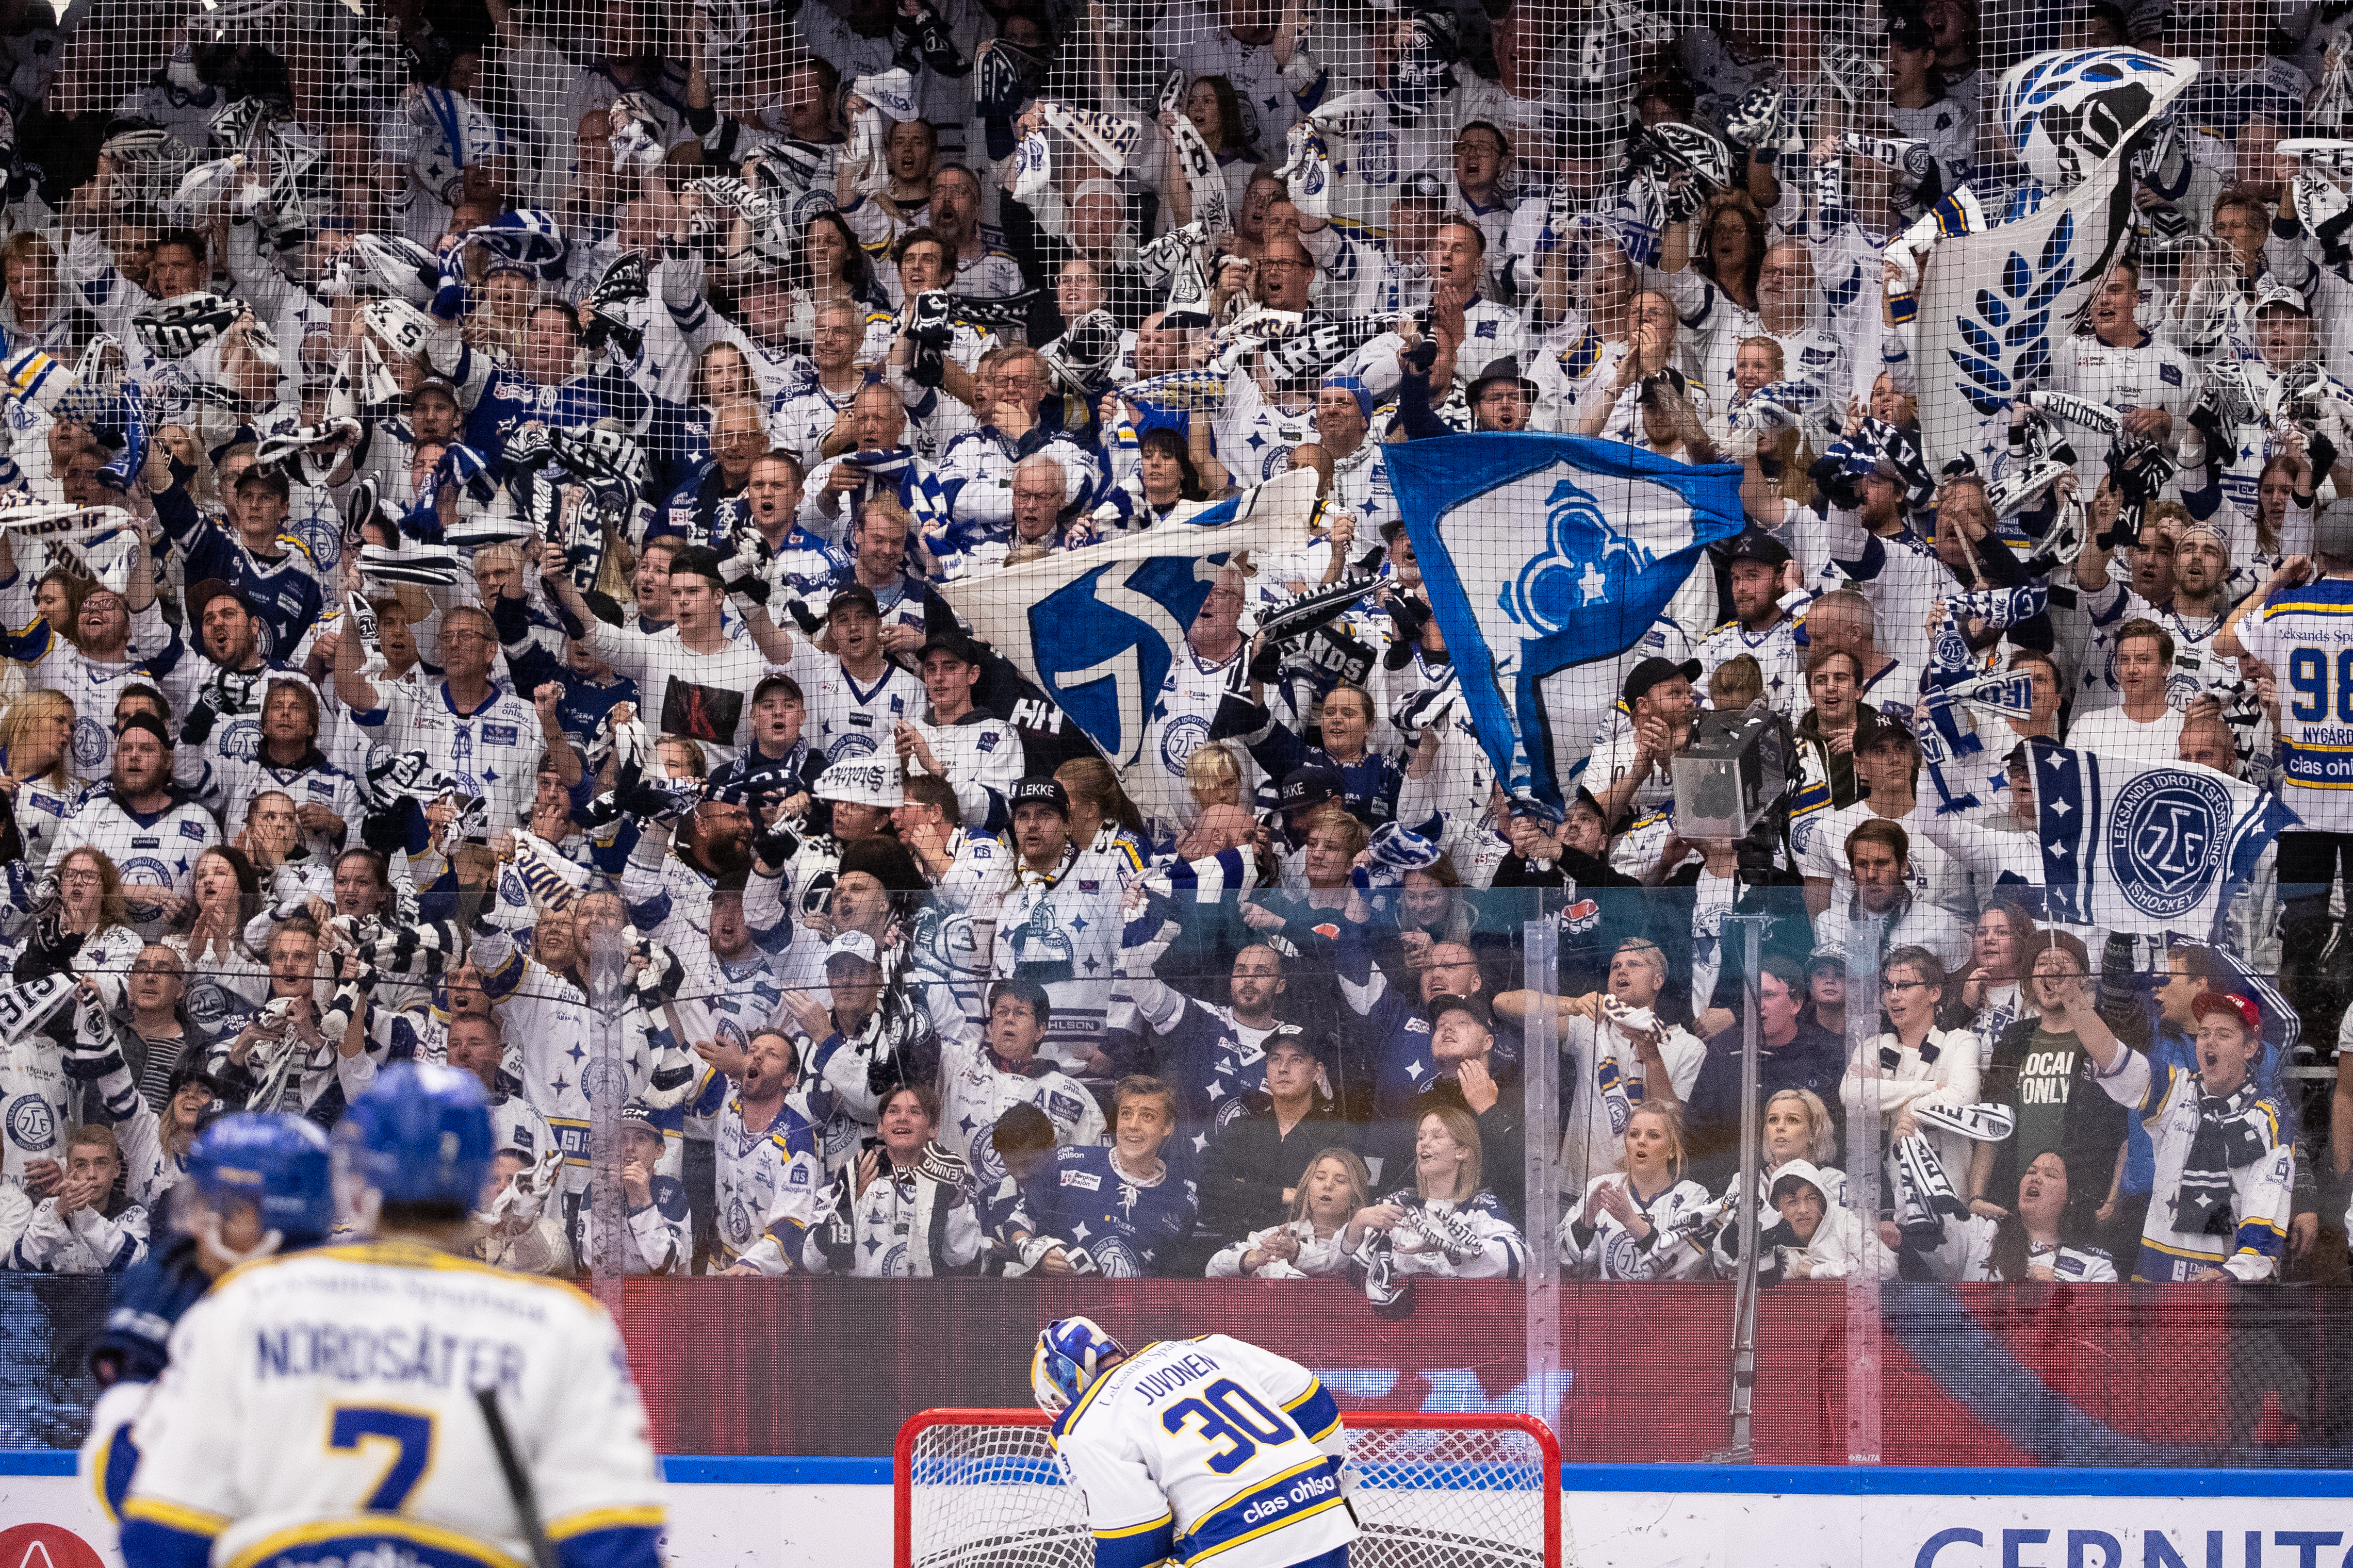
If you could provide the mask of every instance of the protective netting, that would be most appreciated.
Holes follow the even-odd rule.
[[[1365,1534],[1351,1550],[1351,1562],[1378,1568],[1554,1568],[1567,1561],[1546,1539],[1546,1494],[1556,1482],[1536,1436],[1519,1428],[1451,1426],[1444,1416],[1377,1416],[1377,1426],[1350,1419],[1351,1502]],[[934,1424],[920,1430],[897,1483],[913,1511],[900,1568],[1087,1568],[1095,1560],[1083,1495],[1069,1485],[1041,1425],[1015,1411],[1008,1422]]]

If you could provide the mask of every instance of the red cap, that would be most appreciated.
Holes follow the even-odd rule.
[[[2251,999],[2232,994],[2207,991],[2198,994],[2191,1005],[2193,1020],[2200,1019],[2210,1012],[2224,1012],[2232,1015],[2252,1032],[2259,1033],[2261,1028],[2261,1015],[2257,1006]]]

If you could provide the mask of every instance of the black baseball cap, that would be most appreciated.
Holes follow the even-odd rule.
[[[943,652],[962,662],[976,667],[982,662],[978,647],[959,630],[952,626],[929,630],[916,655],[918,664],[934,651]]]
[[[1023,805],[1040,804],[1050,805],[1068,820],[1071,809],[1067,793],[1058,781],[1049,775],[1030,775],[1017,781],[1008,794],[1008,811],[1018,811]]]
[[[1886,40],[1895,47],[1913,51],[1932,50],[1936,46],[1934,33],[1922,16],[1909,13],[1899,13],[1889,19],[1885,30]]]
[[[1487,386],[1499,381],[1513,381],[1518,384],[1524,395],[1533,402],[1540,395],[1536,384],[1522,373],[1518,360],[1515,356],[1504,355],[1491,361],[1477,377],[1470,383],[1466,395],[1468,402],[1476,403]]]
[[[1341,797],[1344,791],[1344,780],[1335,769],[1316,764],[1307,764],[1295,769],[1281,782],[1278,801],[1279,808],[1285,812],[1310,808]]]
[[[447,376],[428,375],[420,380],[411,399],[412,409],[429,393],[436,393],[448,397],[454,407],[462,407],[462,403],[455,384]]]
[[[870,614],[879,619],[881,614],[878,599],[871,588],[864,584],[854,583],[834,592],[828,603],[828,615],[831,616],[846,606],[861,606]]]
[[[1451,1011],[1467,1013],[1492,1034],[1493,1028],[1493,1013],[1486,1002],[1479,996],[1442,993],[1427,1005],[1429,1021],[1434,1031],[1445,1014]]]
[[[1745,561],[1757,562],[1778,569],[1792,558],[1788,550],[1763,530],[1751,526],[1729,541],[1723,548],[1723,557],[1727,563]]]
[[[1679,677],[1690,680],[1697,680],[1704,668],[1696,658],[1679,663],[1654,655],[1641,660],[1628,675],[1623,689],[1624,700],[1630,705],[1657,686]]]
[[[227,581],[217,578],[208,578],[200,581],[187,590],[184,602],[185,614],[191,621],[201,622],[206,607],[213,599],[225,596],[230,597],[249,616],[257,614],[249,598],[240,590]]]

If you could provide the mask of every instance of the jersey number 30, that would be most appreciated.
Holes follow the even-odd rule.
[[[1222,1442],[1225,1446],[1207,1460],[1210,1469],[1221,1475],[1230,1474],[1252,1458],[1260,1445],[1279,1445],[1298,1436],[1287,1421],[1231,1379],[1222,1378],[1208,1385],[1200,1395],[1176,1402],[1162,1415],[1161,1424],[1170,1434],[1180,1434],[1191,1426],[1204,1442]]]
[[[429,1414],[396,1407],[342,1405],[332,1409],[328,1447],[333,1450],[358,1452],[375,1443],[392,1445],[391,1461],[362,1507],[372,1511],[398,1511],[431,1464],[436,1438],[435,1418]]]

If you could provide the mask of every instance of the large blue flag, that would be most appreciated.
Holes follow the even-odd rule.
[[[1688,578],[1706,546],[1743,529],[1736,465],[1694,467],[1622,443],[1570,436],[1488,433],[1393,444],[1383,449],[1390,480],[1479,739],[1511,796],[1562,807],[1565,771],[1556,764],[1553,724],[1560,716],[1578,716],[1559,742],[1579,757],[1590,742],[1592,721],[1617,694],[1629,656]]]

